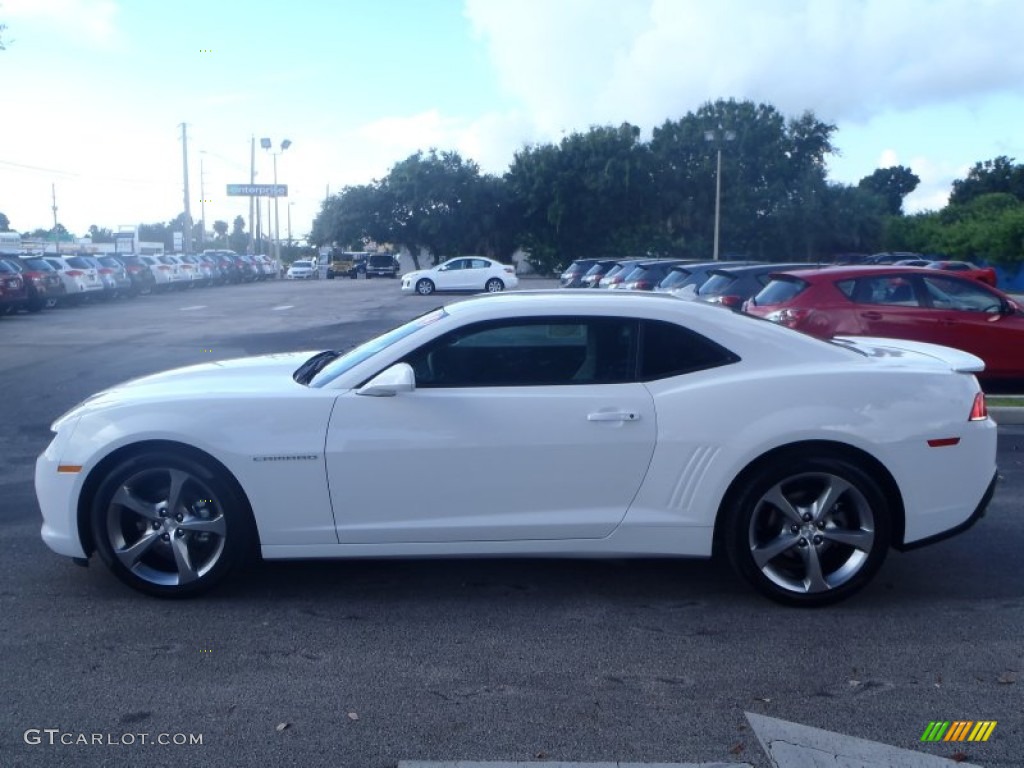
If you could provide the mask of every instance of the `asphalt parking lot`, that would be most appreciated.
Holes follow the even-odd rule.
[[[189,601],[157,601],[127,590],[97,564],[85,570],[48,551],[39,538],[39,515],[32,486],[32,464],[49,440],[48,423],[87,395],[128,378],[204,360],[288,350],[344,349],[454,297],[403,296],[395,280],[266,283],[141,297],[135,300],[7,317],[0,321],[0,689],[0,765],[276,765],[393,768],[401,760],[736,762],[768,767],[743,714],[752,712],[982,766],[1020,766],[1024,745],[1020,686],[1024,685],[1024,581],[1020,567],[1024,541],[1024,426],[1001,426],[999,456],[1002,480],[986,518],[962,536],[912,553],[893,553],[872,586],[839,607],[814,611],[783,609],[756,596],[721,564],[704,562],[502,560],[273,563],[254,567],[208,597]],[[989,742],[921,744],[921,733],[934,720],[997,720]],[[105,736],[108,743],[26,743],[29,729]],[[202,745],[124,743],[124,734],[201,736]]]

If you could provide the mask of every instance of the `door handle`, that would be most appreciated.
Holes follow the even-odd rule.
[[[634,421],[639,420],[640,414],[628,411],[601,411],[588,414],[587,420],[593,422],[617,422]]]
[[[880,312],[872,311],[861,312],[861,316],[866,319],[873,320],[878,320],[882,319],[882,315]]]

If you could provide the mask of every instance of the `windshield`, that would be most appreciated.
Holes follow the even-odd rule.
[[[309,383],[310,387],[321,388],[335,379],[373,356],[422,329],[446,317],[448,313],[442,308],[438,308],[409,322],[370,340],[352,349],[323,368]]]

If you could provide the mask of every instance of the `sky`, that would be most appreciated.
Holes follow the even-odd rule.
[[[250,141],[256,137],[256,182],[273,183],[275,158],[258,143],[268,137],[276,154],[277,183],[288,185],[288,197],[279,199],[280,237],[304,237],[327,194],[384,177],[392,165],[419,150],[454,149],[489,173],[503,174],[517,150],[596,125],[636,124],[648,139],[653,128],[722,97],[768,103],[790,118],[808,111],[834,125],[838,154],[827,161],[831,181],[852,184],[881,166],[908,165],[922,180],[904,206],[911,212],[943,207],[953,184],[976,162],[1005,155],[1024,163],[1024,4],[1019,0],[289,0],[175,0],[0,0],[0,42],[0,209],[19,232],[52,227],[55,191],[58,221],[73,232],[171,220],[185,208],[182,124],[185,129],[192,218],[212,221],[248,217],[249,199],[226,195],[227,184],[250,182]]]

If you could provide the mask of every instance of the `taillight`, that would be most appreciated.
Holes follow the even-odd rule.
[[[639,280],[634,283],[634,290],[652,290],[652,285],[650,281],[644,280]]]
[[[978,392],[975,396],[968,421],[982,421],[988,418],[987,406],[983,392]]]
[[[724,295],[717,298],[717,302],[732,309],[738,308],[741,305],[742,301],[741,297],[733,295]]]
[[[157,268],[161,271],[171,271],[171,267],[166,265],[162,265]]]
[[[513,274],[514,272],[514,267],[510,266],[504,266],[504,271],[509,274]]]
[[[114,270],[110,268],[102,268],[98,270],[100,274],[107,274],[105,275],[113,274]]]
[[[790,328],[796,328],[809,317],[811,311],[807,309],[802,309],[788,308],[769,313],[765,318],[769,320]]]
[[[83,271],[77,270],[70,270],[65,273],[69,276],[74,277],[80,277],[84,275]]]

